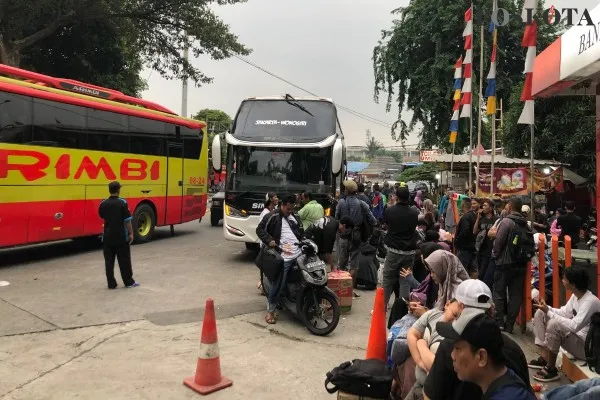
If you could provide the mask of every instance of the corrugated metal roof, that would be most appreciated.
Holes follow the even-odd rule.
[[[494,162],[495,165],[523,165],[525,166],[530,164],[530,160],[528,159],[511,158],[500,155],[495,155]],[[441,154],[443,155],[431,156],[432,160],[429,162],[437,162],[450,163],[452,160],[452,154]],[[454,155],[453,159],[454,163],[469,163],[469,154],[462,154],[460,155]],[[536,160],[533,162],[537,165],[567,165],[569,164],[564,164],[557,161],[549,160]],[[491,155],[483,155],[479,157],[480,159],[480,163],[489,164],[491,163]],[[476,163],[477,159],[477,155],[472,155],[472,162]]]
[[[347,164],[348,172],[352,172],[357,173],[362,171],[367,168],[370,164],[369,162],[361,162],[349,161]]]
[[[369,165],[368,167],[361,171],[361,174],[379,174],[388,170],[396,170],[399,172],[402,168],[400,163],[397,163],[393,157],[385,156],[381,156],[375,158]]]

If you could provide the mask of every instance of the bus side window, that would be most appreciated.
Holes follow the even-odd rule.
[[[88,140],[86,148],[89,150],[113,152],[129,153],[129,138],[127,135],[119,134],[89,134]]]
[[[165,156],[164,145],[164,139],[158,137],[146,136],[130,135],[130,152],[134,154],[157,156]]]
[[[86,112],[85,108],[73,105],[40,99],[33,99],[33,136],[31,144],[35,145],[60,147],[77,149],[84,148],[86,135]]]
[[[31,141],[32,123],[32,98],[25,96],[17,95],[5,92],[0,92],[0,143],[8,143],[19,144],[26,143]]]
[[[181,133],[184,139],[184,147],[183,154],[184,158],[199,160],[200,156],[202,145],[203,132],[190,129],[191,128],[181,127]]]
[[[165,123],[159,121],[148,119],[129,116],[129,131],[131,134],[150,135],[164,135],[165,129]]]
[[[87,127],[90,132],[98,132],[107,133],[111,132],[116,133],[126,133],[128,129],[128,116],[121,114],[89,108],[87,110]]]

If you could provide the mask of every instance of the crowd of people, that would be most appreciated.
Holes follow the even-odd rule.
[[[326,216],[323,208],[308,191],[301,194],[301,209],[295,213],[296,198],[292,195],[279,200],[274,192],[268,195],[257,233],[263,245],[282,249],[286,269],[300,252],[296,245],[301,236],[309,236],[317,243],[320,255],[332,268],[350,271],[356,288],[356,278],[361,268],[361,252],[367,245],[375,245],[382,260],[380,285],[384,290],[384,301],[389,315],[388,328],[394,328],[395,339],[388,349],[395,376],[393,394],[397,399],[450,399],[475,398],[528,400],[535,398],[530,385],[528,368],[540,369],[533,378],[541,383],[559,379],[555,364],[559,346],[580,358],[592,314],[600,311],[600,300],[590,292],[587,271],[578,267],[569,268],[562,277],[563,286],[573,294],[564,307],[557,309],[548,306],[543,299],[536,299],[534,329],[541,356],[528,362],[519,346],[511,337],[521,305],[526,269],[534,251],[533,235],[557,232],[562,237],[569,234],[576,244],[582,220],[574,214],[574,206],[567,202],[565,212],[550,220],[535,206],[533,222],[529,221],[531,209],[517,197],[509,199],[500,213],[493,200],[463,197],[459,203],[460,217],[454,227],[447,230],[445,225],[451,190],[442,198],[438,207],[422,193],[411,193],[406,185],[400,183],[394,187],[374,185],[371,192],[365,193],[365,186],[350,180],[344,182],[345,191],[339,200],[332,216]],[[285,270],[268,294],[266,321],[275,324],[277,299],[285,283]]]

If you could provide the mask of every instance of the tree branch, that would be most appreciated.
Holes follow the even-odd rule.
[[[14,46],[16,49],[20,49],[28,47],[41,40],[48,37],[54,33],[59,29],[74,20],[75,14],[74,10],[65,15],[60,17],[54,21],[44,28],[36,32],[29,36],[14,42]]]

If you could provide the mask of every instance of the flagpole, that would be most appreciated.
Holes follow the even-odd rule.
[[[531,168],[530,177],[530,203],[531,201],[530,208],[531,206],[530,213],[530,219],[532,223],[535,222],[534,215],[534,197],[535,193],[534,186],[534,132],[534,124],[530,124],[530,141],[531,139],[530,148],[530,170]]]
[[[494,113],[492,117],[493,117],[492,122],[492,141],[491,164],[491,174],[490,193],[490,197],[493,198],[494,194],[494,188],[495,184],[494,179],[494,165],[495,157],[496,135],[496,113]]]
[[[470,144],[469,155],[469,183],[467,193],[470,196],[473,181],[472,177],[473,167],[472,153],[473,153],[473,102],[471,97],[470,108],[471,108],[469,118],[469,140]],[[473,3],[471,3],[471,21],[474,22],[474,17],[473,13],[474,13]],[[471,45],[472,53],[475,46]],[[472,78],[473,78],[474,72],[472,68]],[[471,79],[472,83],[474,79]],[[472,61],[474,58],[472,56]]]
[[[451,164],[450,175],[450,180],[449,187],[453,187],[452,183],[453,177],[453,166],[454,162],[455,146],[455,141],[452,146]]]
[[[481,22],[480,31],[480,77],[479,81],[478,116],[477,146],[477,149],[481,144],[482,116],[482,112],[483,100],[482,102],[483,92],[482,88],[483,86],[483,64],[484,60],[483,55],[484,37],[484,33],[483,16],[484,15],[480,14],[480,24]],[[478,149],[477,161],[476,187],[475,192],[477,196],[479,189],[479,185],[480,163],[480,153]]]

